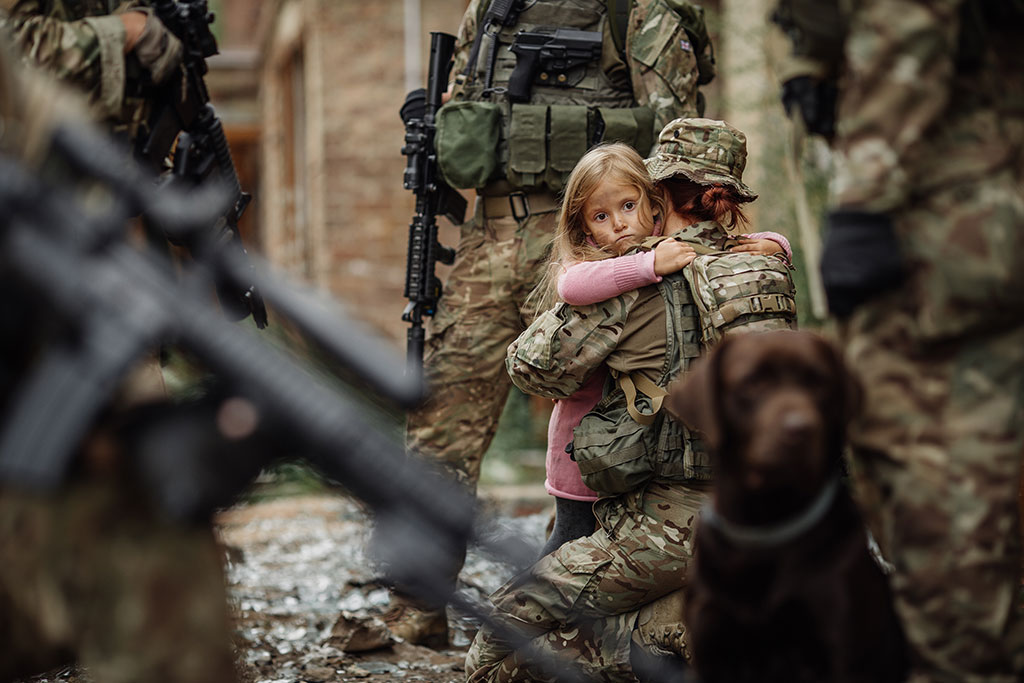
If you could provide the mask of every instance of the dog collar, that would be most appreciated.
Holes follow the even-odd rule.
[[[815,500],[800,513],[785,521],[775,525],[756,526],[736,524],[725,519],[715,510],[711,502],[705,503],[701,511],[701,522],[716,530],[735,545],[762,548],[782,545],[795,539],[807,532],[823,519],[835,498],[841,484],[839,477],[834,477],[823,488]]]

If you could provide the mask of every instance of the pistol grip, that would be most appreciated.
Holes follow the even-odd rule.
[[[535,75],[539,67],[540,57],[540,50],[518,50],[512,49],[516,56],[516,65],[510,78],[508,86],[508,96],[511,102],[525,102],[529,100]]]

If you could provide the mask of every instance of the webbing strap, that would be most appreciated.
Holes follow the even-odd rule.
[[[724,304],[716,311],[711,316],[713,324],[718,327],[728,324],[743,315],[771,313],[796,314],[795,302],[789,297],[780,294],[772,295],[759,294],[732,300]]]
[[[629,415],[638,423],[645,426],[652,424],[661,408],[667,391],[640,374],[623,374],[613,369],[611,373],[626,396],[626,405]],[[637,389],[650,398],[652,405],[652,413],[642,413],[636,406]]]

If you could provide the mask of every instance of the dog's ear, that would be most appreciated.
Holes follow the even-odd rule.
[[[691,428],[700,431],[709,447],[716,450],[721,443],[721,418],[719,406],[719,370],[728,338],[724,338],[707,354],[693,363],[688,371],[669,385],[665,407],[671,415]]]

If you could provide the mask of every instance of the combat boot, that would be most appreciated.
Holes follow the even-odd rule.
[[[445,609],[435,610],[426,609],[408,599],[392,594],[391,605],[383,618],[391,634],[410,644],[420,645],[435,649],[443,649],[449,645],[449,637]]]
[[[632,637],[634,644],[634,669],[643,660],[646,665],[640,668],[646,668],[653,665],[660,669],[666,663],[669,669],[680,674],[689,658],[685,641],[685,630],[682,622],[684,602],[683,590],[677,590],[641,608]],[[638,678],[643,681],[648,679],[637,671]],[[664,660],[660,665],[653,660]],[[685,680],[675,678],[670,675],[670,680]],[[667,680],[662,675],[660,680]]]

